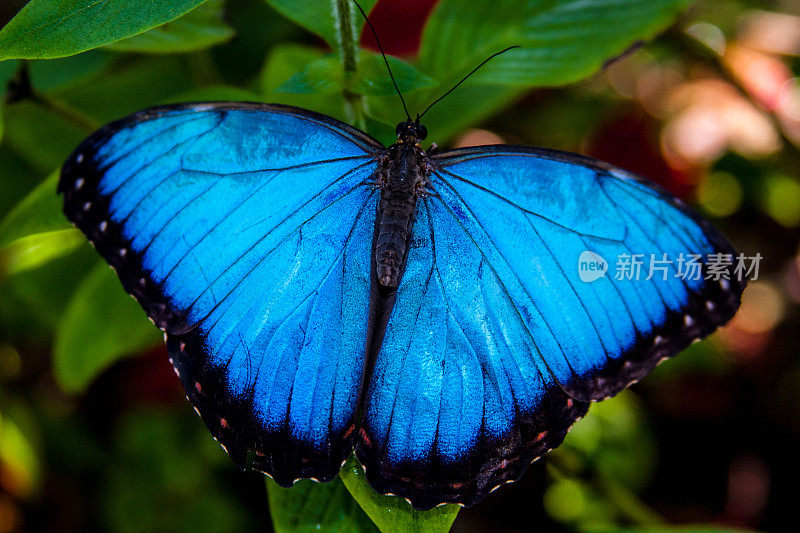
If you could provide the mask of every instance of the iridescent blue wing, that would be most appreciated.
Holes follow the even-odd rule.
[[[592,282],[581,281],[578,268],[582,252],[590,251],[613,264],[623,254],[685,254],[734,253],[723,237],[673,196],[619,170],[588,158],[543,150],[500,146],[453,151],[433,158],[432,195],[420,201],[408,263],[372,374],[357,451],[371,483],[381,491],[403,495],[421,509],[447,501],[471,505],[501,484],[518,478],[531,462],[562,441],[569,427],[586,412],[589,402],[611,396],[648,372],[658,363],[727,321],[737,309],[744,282],[733,280],[682,279],[672,265],[666,275],[618,280],[611,273]]]
[[[295,108],[257,104],[219,103],[168,106],[145,111],[107,126],[88,138],[64,165],[59,190],[65,195],[65,213],[89,238],[104,258],[115,268],[125,288],[165,332],[170,356],[189,398],[213,434],[237,463],[263,470],[285,486],[300,477],[333,478],[351,449],[362,375],[369,292],[369,257],[377,192],[369,184],[381,146],[362,133],[332,119]]]

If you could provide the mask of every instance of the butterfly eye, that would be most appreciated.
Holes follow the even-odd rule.
[[[405,123],[400,122],[396,127],[396,135],[401,135],[401,134],[405,129]]]
[[[417,135],[419,140],[424,140],[427,136],[427,129],[423,124],[422,126],[421,124],[417,126]]]

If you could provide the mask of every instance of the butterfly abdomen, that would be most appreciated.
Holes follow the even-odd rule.
[[[378,210],[378,235],[375,249],[378,279],[381,285],[388,287],[398,287],[401,275],[401,268],[405,258],[408,238],[412,231],[416,199],[413,195],[407,195],[383,191]]]
[[[382,286],[394,288],[398,286],[401,278],[409,240],[412,232],[417,199],[426,182],[425,160],[426,156],[418,144],[405,142],[393,145],[387,152],[379,170],[379,178],[381,186],[381,195],[376,218],[376,238],[374,250],[378,281]]]

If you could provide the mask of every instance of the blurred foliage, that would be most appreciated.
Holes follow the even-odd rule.
[[[121,284],[113,271],[104,264],[98,264],[77,287],[74,296],[64,311],[55,333],[53,352],[53,374],[64,390],[82,392],[100,372],[115,361],[126,355],[135,355],[159,343],[164,336],[143,315],[139,306],[132,298],[120,299]],[[114,320],[106,320],[113,315]]]
[[[208,437],[203,424],[195,417],[192,424],[181,423],[175,415],[152,410],[141,410],[124,414],[112,436],[113,455],[109,457],[101,490],[100,503],[105,527],[110,530],[134,533],[156,531],[242,531],[256,526],[239,505],[235,497],[221,488],[220,478],[229,460],[225,453]]]
[[[438,531],[453,530],[733,531],[735,526],[784,531],[800,529],[794,502],[800,440],[800,365],[797,358],[800,287],[800,87],[800,8],[751,0],[700,0],[687,11],[689,0],[519,0],[363,1],[388,51],[404,51],[388,59],[412,114],[419,112],[490,54],[511,45],[522,46],[494,60],[424,116],[432,140],[444,145],[500,141],[589,153],[648,177],[695,204],[732,238],[738,250],[765,255],[761,281],[751,284],[741,312],[729,327],[658,368],[642,385],[597,405],[572,429],[563,446],[532,467],[522,481],[502,488],[471,510],[445,506],[420,514],[401,499],[374,494],[353,458],[331,484],[301,481],[289,490],[236,470],[185,403],[160,347],[160,335],[62,213],[55,189],[60,165],[79,142],[100,125],[154,104],[201,100],[251,100],[299,105],[358,125],[387,144],[404,113],[376,50],[358,48],[356,40],[368,41],[361,18],[347,0],[166,0],[148,3],[31,0],[0,7],[0,148],[0,532],[26,529],[145,531],[176,530],[238,531],[273,526],[276,531]],[[392,22],[407,10],[430,13],[419,36]],[[643,49],[607,63],[644,41]]]

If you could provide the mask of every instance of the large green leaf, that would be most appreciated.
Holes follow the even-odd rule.
[[[339,477],[327,483],[320,483],[310,480],[301,480],[289,488],[284,488],[268,478],[267,484],[270,512],[276,533],[313,532],[378,532],[376,527],[350,494]]]
[[[133,2],[125,0],[31,0],[0,32],[0,59],[42,59],[68,56],[136,35],[177,18],[201,4],[205,0],[152,0],[145,2]]]
[[[513,0],[506,2],[487,0],[442,0],[435,8],[424,30],[420,54],[415,66],[438,81],[440,85],[435,89],[418,91],[407,98],[412,114],[419,112],[491,54],[510,46],[520,46],[492,60],[455,91],[433,107],[424,119],[432,141],[442,142],[521,97],[529,88],[562,85],[580,80],[599,70],[606,61],[620,54],[637,42],[651,38],[670,24],[692,0],[656,0],[645,2],[637,0]],[[395,120],[402,119],[402,112],[389,100],[387,109],[381,103],[370,100],[369,111],[374,118],[391,116]]]
[[[405,500],[398,497],[381,495],[374,491],[368,483],[365,475],[355,456],[351,457],[340,472],[340,476],[350,493],[369,517],[383,533],[404,533],[408,532],[443,533],[449,531],[460,509],[457,505],[443,505],[427,511],[417,511]]]
[[[354,27],[361,28],[364,24],[364,20],[350,0],[264,0],[275,9],[288,18],[304,28],[321,37],[333,48],[337,48],[339,40],[337,34],[337,16],[335,12],[336,6],[343,1],[349,4]],[[365,0],[358,2],[368,14],[377,0]]]
[[[617,56],[638,41],[650,39],[673,22],[692,0],[547,0],[536,1],[516,0],[501,2],[494,0],[443,0],[437,6],[424,31],[419,64],[422,69],[444,81],[446,72],[459,75],[468,71],[491,54],[510,46],[521,46],[492,60],[469,81],[474,84],[502,84],[522,86],[556,86],[580,80],[595,72],[610,58]]]
[[[223,0],[209,0],[180,18],[138,35],[119,41],[108,46],[112,50],[122,52],[155,53],[179,53],[204,49],[228,40],[234,35],[234,31],[224,20],[224,5]]]
[[[120,283],[113,271],[106,264],[98,264],[77,288],[56,330],[53,359],[54,373],[60,385],[67,391],[82,391],[104,369],[124,356],[136,354],[156,346],[161,342],[161,333],[149,322],[140,306],[122,290]]]

